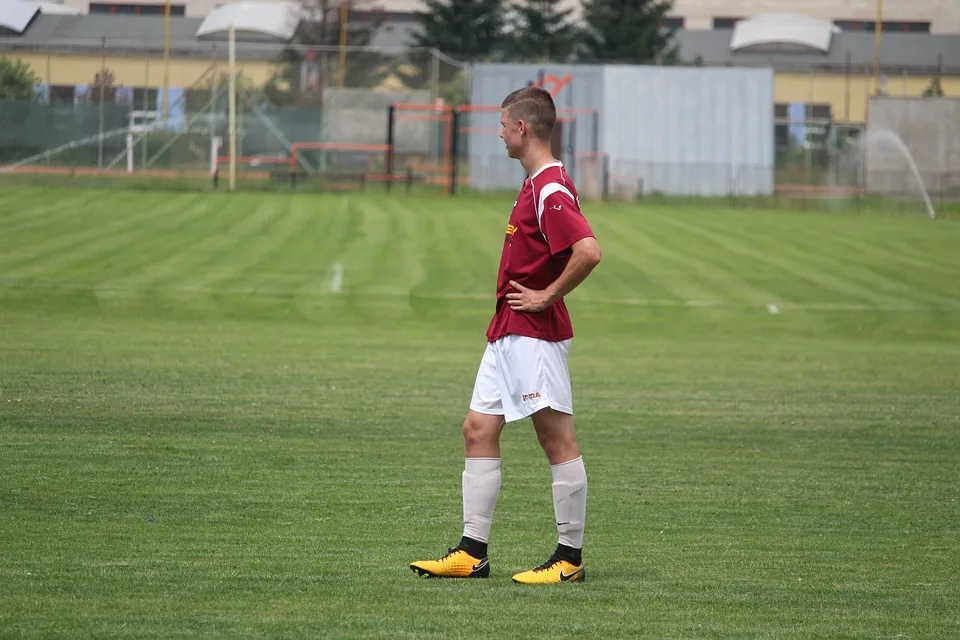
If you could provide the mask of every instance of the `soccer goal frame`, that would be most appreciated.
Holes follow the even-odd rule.
[[[386,144],[388,148],[386,164],[388,174],[393,174],[397,169],[397,161],[400,156],[411,156],[405,168],[407,174],[414,173],[419,175],[422,182],[435,185],[443,186],[448,194],[455,194],[458,177],[457,163],[454,159],[458,157],[457,132],[459,118],[459,114],[454,107],[442,103],[432,104],[395,103],[388,106]],[[436,126],[430,132],[438,138],[439,143],[433,150],[409,149],[400,144],[398,137],[398,126],[399,122],[432,124]],[[436,156],[431,163],[431,154]],[[418,162],[418,157],[423,159]]]
[[[405,151],[398,132],[398,124],[407,121],[420,121],[432,124],[440,139],[439,151],[434,163],[408,165],[408,170],[426,173],[425,181],[444,185],[448,194],[455,194],[460,186],[471,184],[469,175],[465,175],[460,165],[471,135],[499,135],[499,126],[475,126],[472,115],[500,113],[500,105],[463,104],[459,105],[396,103],[388,107],[386,144],[388,173],[392,172]],[[605,154],[599,152],[599,112],[595,109],[558,108],[555,135],[552,145],[554,153],[562,161],[573,176],[580,167],[596,176],[598,184],[606,184],[607,163]],[[587,126],[587,149],[578,149],[577,141],[585,138],[577,133]]]

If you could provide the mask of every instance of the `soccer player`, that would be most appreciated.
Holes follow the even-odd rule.
[[[489,577],[490,570],[487,549],[494,511],[501,485],[500,435],[503,424],[531,416],[537,437],[552,467],[554,509],[559,537],[557,548],[544,564],[513,576],[515,583],[538,584],[581,581],[585,577],[582,551],[588,482],[574,429],[572,394],[567,357],[574,331],[563,297],[581,283],[600,261],[602,251],[580,208],[577,192],[562,164],[553,157],[550,142],[557,115],[551,94],[540,87],[526,87],[509,94],[501,104],[501,134],[508,156],[519,161],[527,174],[509,219],[499,269],[496,310],[486,334],[488,342],[479,367],[469,411],[463,425],[466,461],[462,479],[464,529],[460,543],[439,560],[416,561],[409,566],[422,577]]]

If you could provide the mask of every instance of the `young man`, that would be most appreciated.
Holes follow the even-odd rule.
[[[528,173],[509,219],[499,270],[496,311],[487,331],[488,343],[479,368],[468,414],[463,426],[466,462],[462,478],[464,529],[460,544],[439,560],[416,561],[409,566],[420,575],[434,577],[487,577],[491,571],[486,548],[501,483],[499,435],[504,424],[531,416],[535,431],[552,468],[554,509],[560,541],[554,553],[543,565],[513,576],[514,582],[536,584],[582,581],[585,576],[581,554],[588,481],[574,430],[568,356],[573,330],[563,297],[580,284],[600,261],[601,251],[589,224],[580,212],[577,192],[561,163],[552,156],[550,142],[557,115],[551,95],[540,87],[527,87],[509,94],[502,103],[501,132],[509,157],[517,159]]]

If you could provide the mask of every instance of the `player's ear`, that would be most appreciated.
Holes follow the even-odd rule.
[[[517,122],[518,132],[522,135],[528,132],[528,126],[524,120],[518,119]]]

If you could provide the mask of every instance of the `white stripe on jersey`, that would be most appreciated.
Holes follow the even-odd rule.
[[[577,202],[571,192],[564,185],[554,182],[545,185],[540,191],[539,198],[536,210],[537,217],[541,232],[545,240],[547,239],[546,235],[542,227],[542,218],[544,211],[545,201],[549,196],[559,192],[566,194],[573,202]]]
[[[529,177],[531,181],[538,176],[544,171],[549,168],[556,167],[563,168],[563,163],[559,161],[555,161],[545,165],[539,169],[536,173]]]

